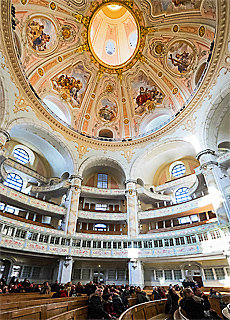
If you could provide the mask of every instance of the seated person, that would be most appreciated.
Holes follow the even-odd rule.
[[[199,287],[195,287],[193,290],[196,297],[197,296],[203,299],[204,301],[204,312],[206,316],[212,317],[212,319],[221,319],[214,310],[211,309],[211,306],[207,296],[204,295],[204,294]]]
[[[105,301],[104,306],[105,311],[114,318],[118,317],[118,315],[114,310],[112,296],[112,294],[108,293],[103,296],[103,297]]]
[[[146,292],[142,291],[140,287],[138,286],[136,289],[137,300],[138,304],[146,302],[149,302],[150,300],[151,299],[147,296]]]
[[[205,317],[204,309],[205,311],[204,301],[203,299],[199,297],[194,295],[193,290],[190,288],[188,287],[183,290],[183,298],[180,302],[180,307],[186,312],[189,319],[199,320],[203,320],[210,319],[210,317]]]
[[[179,301],[179,297],[176,292],[175,288],[170,288],[168,292],[168,295],[165,308],[165,313],[173,315],[175,311],[179,308],[178,301]]]
[[[153,290],[152,295],[154,296],[153,299],[154,300],[160,300],[163,298],[161,296],[158,292],[156,287],[154,287]]]
[[[211,298],[215,298],[219,300],[220,305],[221,309],[225,308],[227,306],[225,302],[224,302],[222,298],[224,297],[220,294],[221,293],[217,291],[213,288],[211,288],[210,291],[210,296]]]
[[[113,293],[112,299],[113,301],[113,305],[115,313],[119,315],[119,316],[125,311],[125,307],[121,298],[118,292],[118,290],[115,290]]]
[[[103,305],[103,301],[102,297],[103,293],[103,287],[100,286],[96,288],[95,293],[91,294],[89,298],[89,315],[91,319],[110,319],[113,317],[110,315],[104,310]]]

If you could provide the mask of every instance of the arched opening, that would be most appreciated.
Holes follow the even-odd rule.
[[[218,144],[218,149],[229,149],[230,151],[230,141],[225,141]]]
[[[99,133],[99,137],[112,138],[113,138],[113,132],[111,130],[107,129],[102,129]]]
[[[143,185],[145,185],[143,180],[139,178],[137,180],[137,184],[143,187],[145,186]]]
[[[69,177],[69,172],[64,172],[61,177],[62,182],[63,181],[68,179]]]

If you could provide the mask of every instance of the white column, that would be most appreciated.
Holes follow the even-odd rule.
[[[75,233],[78,215],[78,211],[80,195],[81,189],[80,190],[82,178],[80,176],[72,175],[71,178],[71,187],[70,192],[68,197],[67,212],[65,224],[65,232],[69,235],[74,235]]]
[[[66,258],[61,258],[59,264],[58,276],[57,281],[58,279],[59,283],[64,284],[70,281],[71,281],[71,277],[72,271],[73,261],[72,257],[68,256],[64,257]]]
[[[140,286],[142,289],[144,286],[144,270],[142,262],[138,259],[130,259],[130,261],[128,265],[129,271],[129,284],[135,286]]]
[[[230,184],[230,180],[225,167],[221,166],[218,166],[217,157],[214,151],[210,149],[206,149],[198,153],[197,158],[200,162],[201,166],[195,171],[203,173],[208,189],[211,201],[214,209],[217,215],[218,220],[220,224],[227,224],[230,220],[230,202],[225,193],[225,189],[227,190]]]
[[[127,180],[126,183],[126,190],[127,208],[127,212],[128,232],[128,237],[131,238],[136,238],[138,234],[138,221],[137,217],[138,207],[136,189],[136,181],[132,180]]]

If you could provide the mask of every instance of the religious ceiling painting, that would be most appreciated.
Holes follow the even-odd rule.
[[[151,79],[147,78],[143,72],[140,72],[136,78],[132,81],[131,85],[132,89],[132,93],[134,108],[134,114],[136,115],[140,115],[140,116],[147,111],[152,111],[155,109],[156,105],[158,105],[162,104],[162,102],[165,96],[164,94],[159,88]]]
[[[87,85],[88,81],[90,77],[90,73],[86,70],[82,62],[80,62],[75,66],[67,69],[63,72],[52,79],[53,89],[58,92],[59,92],[60,96],[63,100],[65,100],[70,103],[73,107],[80,107],[82,102]]]
[[[103,98],[100,102],[98,110],[98,116],[101,121],[105,123],[110,123],[116,119],[117,117],[118,112],[118,108],[116,102],[111,99],[107,98]]]
[[[173,42],[169,48],[168,52],[166,57],[167,61],[166,63],[168,68],[175,74],[180,76],[184,76],[184,75],[189,73],[192,68],[193,65],[195,60],[195,50],[193,46],[188,42],[183,40],[180,40]]]
[[[32,17],[27,24],[26,33],[29,45],[32,49],[38,52],[46,52],[51,50],[55,47],[57,38],[54,24],[50,20],[45,17]]]
[[[161,14],[164,12],[168,14],[171,14],[175,12],[183,12],[193,10],[199,10],[200,8],[201,0],[153,0],[152,3],[152,10],[153,15]]]

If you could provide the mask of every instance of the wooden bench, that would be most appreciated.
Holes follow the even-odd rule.
[[[51,298],[54,292],[53,292],[49,294],[40,294],[36,292],[37,293],[17,293],[1,294],[0,297],[0,302],[1,306],[3,303],[9,303],[13,301],[17,301],[34,300],[47,299]]]
[[[166,299],[161,299],[163,300],[157,300],[139,304],[131,307],[124,312],[119,318],[119,320],[155,320],[153,319],[160,320],[165,320],[167,319],[171,316],[164,313],[166,301]]]
[[[66,297],[67,301],[55,303],[45,304],[29,307],[26,308],[13,310],[1,313],[1,319],[4,320],[12,320],[10,319],[19,320],[44,320],[66,312],[69,311],[79,308],[86,305],[89,302],[85,299],[80,301],[76,299],[76,300],[71,301],[67,299],[70,299]]]
[[[69,301],[74,301],[76,300],[78,304],[78,306],[82,306],[87,304],[88,302],[88,298],[87,296],[85,297],[72,297],[66,298],[68,297],[58,298],[53,298],[37,300],[21,301],[17,302],[19,301],[9,303],[5,303],[1,305],[1,308],[0,313],[17,309],[21,309],[33,306],[36,306],[46,304],[64,302],[68,300]]]
[[[66,312],[63,313],[47,319],[48,320],[87,320],[89,316],[89,313],[88,306],[83,306],[85,307],[82,307]]]
[[[221,309],[219,299],[211,297],[209,297],[209,301],[211,306],[211,309],[215,310],[219,317],[223,318],[222,310]],[[222,300],[223,298],[223,300],[226,304],[230,303],[230,295],[223,295]]]

